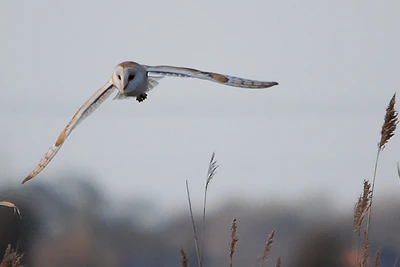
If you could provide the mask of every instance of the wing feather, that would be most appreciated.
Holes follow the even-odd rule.
[[[278,84],[277,82],[273,82],[261,81],[254,80],[231,76],[217,73],[201,71],[196,69],[180,67],[168,66],[148,66],[144,65],[145,68],[150,74],[154,74],[166,76],[187,77],[196,78],[224,84],[229,86],[245,88],[254,89],[258,89],[271,87]]]
[[[23,180],[22,184],[32,179],[44,169],[55,156],[62,146],[67,138],[73,130],[75,128],[86,118],[102,103],[112,94],[114,88],[111,83],[108,82],[99,89],[85,102],[75,114],[69,123],[59,135],[56,141],[50,148],[33,171]]]

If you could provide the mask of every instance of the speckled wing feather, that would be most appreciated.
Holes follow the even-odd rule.
[[[102,103],[111,95],[114,90],[114,86],[108,82],[95,92],[81,107],[75,114],[69,123],[59,135],[56,141],[44,156],[34,170],[23,180],[22,184],[32,179],[44,169],[54,157],[60,149],[64,143],[66,139],[75,128],[87,117]]]
[[[167,66],[148,66],[144,65],[143,67],[146,69],[149,74],[156,74],[166,76],[189,77],[201,79],[219,83],[230,86],[245,88],[256,89],[266,88],[271,87],[279,84],[276,82],[270,82],[253,80],[221,74],[210,72],[206,72],[194,69],[181,67]]]

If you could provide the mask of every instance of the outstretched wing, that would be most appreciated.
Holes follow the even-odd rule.
[[[271,87],[279,84],[276,82],[270,82],[253,80],[221,74],[210,72],[206,72],[194,69],[188,68],[169,66],[148,66],[144,65],[143,67],[146,69],[149,74],[154,74],[166,76],[189,77],[202,79],[223,84],[230,86],[245,88],[258,89]]]
[[[51,147],[41,160],[34,170],[23,180],[22,184],[32,179],[43,170],[54,157],[60,149],[66,139],[75,128],[87,117],[102,103],[109,97],[114,90],[114,86],[108,82],[95,92],[81,107],[75,114],[69,123],[59,135],[55,143]]]

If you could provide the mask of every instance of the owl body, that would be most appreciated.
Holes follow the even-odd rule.
[[[166,76],[194,78],[210,81],[229,86],[250,89],[259,89],[268,88],[279,84],[276,82],[270,82],[253,80],[216,73],[203,71],[190,68],[170,66],[166,65],[156,66],[151,66],[139,64],[131,61],[125,61],[116,66],[110,79],[89,98],[80,108],[75,114],[67,125],[62,131],[53,145],[47,152],[33,171],[24,179],[22,183],[29,181],[43,170],[55,156],[71,132],[102,103],[116,90],[117,94],[113,99],[123,99],[135,97],[137,101],[142,102],[147,98],[147,93],[159,84],[159,80]]]

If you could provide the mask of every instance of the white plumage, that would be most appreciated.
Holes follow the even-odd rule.
[[[194,69],[188,68],[169,66],[153,66],[141,65],[135,62],[126,61],[121,63],[116,66],[110,80],[94,93],[80,108],[75,114],[71,120],[58,137],[56,141],[51,147],[33,171],[24,179],[22,183],[29,181],[42,171],[54,157],[64,143],[66,139],[77,125],[83,121],[87,117],[116,90],[118,91],[114,99],[123,99],[133,97],[140,102],[144,101],[147,97],[147,92],[157,86],[160,79],[166,76],[188,77],[201,79],[219,83],[230,86],[252,89],[256,89],[269,88],[279,83],[252,80],[210,72],[206,72]]]

